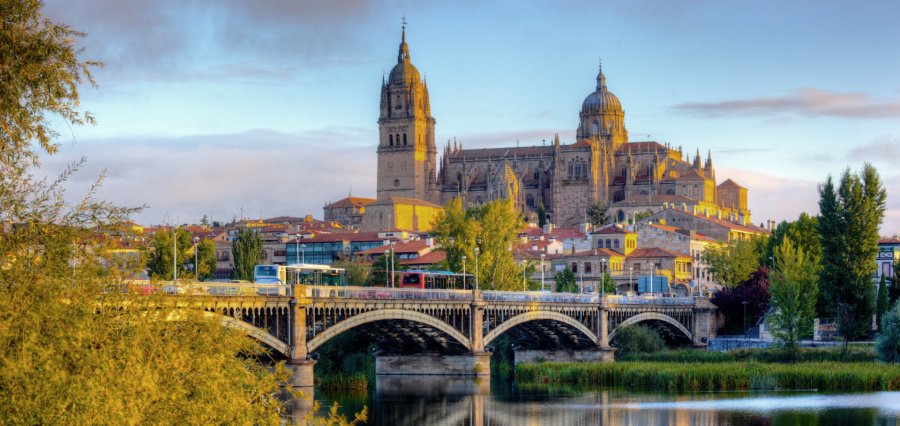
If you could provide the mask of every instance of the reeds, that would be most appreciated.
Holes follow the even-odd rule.
[[[558,383],[612,387],[621,387],[638,390],[699,391],[750,390],[784,390],[861,391],[900,390],[900,366],[876,363],[855,363],[817,362],[786,364],[750,362],[712,362],[691,364],[667,362],[615,362],[611,363],[574,363],[570,364],[554,363],[522,364],[516,367],[516,381],[523,383]]]

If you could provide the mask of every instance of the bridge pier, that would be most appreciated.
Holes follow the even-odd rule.
[[[382,355],[376,356],[375,370],[377,375],[439,375],[462,376],[490,376],[490,353],[486,352],[461,355],[423,354],[407,355]]]
[[[289,379],[289,384],[295,388],[312,388],[314,385],[314,366],[317,361],[310,359],[300,359],[296,360],[292,360],[286,364],[288,368],[291,372],[291,375]]]

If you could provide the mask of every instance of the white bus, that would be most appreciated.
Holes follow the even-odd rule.
[[[327,265],[311,264],[294,264],[290,265],[256,265],[254,271],[254,284],[272,284],[291,285],[295,283],[307,285],[346,286],[347,282],[346,270],[340,268],[334,268]]]

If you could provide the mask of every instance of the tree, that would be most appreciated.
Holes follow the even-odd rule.
[[[880,281],[877,294],[876,305],[876,312],[877,324],[881,324],[882,319],[887,311],[889,307],[889,299],[888,294],[889,290],[887,287],[887,281],[884,275],[882,275]]]
[[[201,281],[212,279],[215,275],[217,267],[216,249],[215,242],[210,239],[204,239],[199,242],[194,249],[197,250],[197,260],[198,264],[194,266],[194,274],[197,279]],[[193,258],[191,258],[191,262],[193,262]]]
[[[511,248],[523,223],[511,200],[507,199],[496,200],[479,207],[466,210],[462,208],[462,199],[456,198],[448,202],[443,212],[437,218],[432,232],[438,244],[446,253],[444,264],[448,269],[457,272],[463,272],[463,258],[465,258],[465,272],[474,275],[476,258],[474,249],[478,246],[478,281],[482,289],[490,289],[514,291],[521,290],[521,270],[513,257]]]
[[[390,286],[389,279],[391,268],[391,255],[382,255],[377,257],[371,266],[371,285],[380,286]],[[405,269],[399,262],[399,259],[394,252],[393,257],[393,270],[396,272]],[[398,278],[395,275],[395,286],[399,286]]]
[[[616,284],[614,280],[608,271],[604,271],[602,276],[602,280],[598,290],[600,292],[603,294],[616,294],[617,290]]]
[[[774,310],[767,318],[773,335],[781,341],[792,357],[796,357],[799,340],[802,336],[811,334],[816,311],[818,283],[819,258],[804,252],[802,248],[794,246],[791,238],[786,237],[774,252],[774,268],[770,288],[771,298],[770,303]]]
[[[665,346],[665,342],[658,332],[654,328],[639,324],[627,326],[616,333],[614,344],[617,350],[616,357],[624,357],[648,353],[654,353],[662,350]]]
[[[721,285],[733,288],[749,278],[752,273],[758,269],[762,255],[762,245],[759,239],[751,239],[749,240],[739,240],[725,246],[717,247],[708,247],[703,254],[704,260],[709,266],[709,270],[713,275],[715,281]]]
[[[167,424],[184,423],[279,424],[283,405],[276,396],[286,372],[281,363],[272,371],[256,360],[265,349],[244,335],[221,326],[220,321],[188,306],[176,307],[157,295],[144,296],[110,290],[133,272],[117,268],[122,264],[107,257],[110,249],[93,230],[116,229],[137,209],[118,207],[94,197],[102,176],[84,197],[68,201],[62,185],[84,162],[77,162],[53,181],[36,180],[39,152],[53,154],[56,150],[51,120],[55,115],[68,125],[93,122],[90,116],[79,111],[77,88],[84,79],[93,84],[87,69],[95,62],[79,60],[76,44],[83,34],[41,17],[38,0],[0,0],[0,128],[0,223],[13,225],[0,227],[0,390],[0,424]]]
[[[201,225],[208,226],[210,225],[209,220],[207,215],[204,215],[200,221]]]
[[[363,257],[360,256],[355,259],[351,259],[344,257],[341,258],[332,264],[333,267],[345,269],[348,279],[348,285],[355,286],[369,286],[371,263],[365,261]]]
[[[880,332],[877,341],[877,351],[882,361],[895,363],[900,362],[900,302],[898,302],[887,312],[879,324]]]
[[[556,291],[561,292],[578,293],[579,291],[575,276],[573,272],[570,269],[566,268],[555,274],[554,279],[556,283]]]
[[[177,228],[173,231],[159,231],[154,236],[152,246],[147,263],[148,273],[152,279],[173,280],[173,268],[177,260],[178,277],[185,278],[192,277],[193,249],[190,232]],[[173,232],[177,242],[173,244]],[[173,252],[177,254],[177,259],[173,259]]]
[[[232,244],[234,267],[234,278],[240,280],[252,280],[254,275],[254,267],[261,262],[262,256],[262,241],[258,232],[249,228],[239,228]]]
[[[546,210],[543,204],[544,203],[541,203],[538,209],[538,226],[542,228],[545,226],[546,222]]]
[[[886,192],[874,167],[866,162],[859,174],[851,174],[849,169],[845,169],[836,192],[830,176],[820,188],[820,214],[819,229],[821,236],[823,253],[821,279],[822,289],[825,293],[823,308],[837,316],[838,331],[847,342],[868,337],[874,306],[874,286],[871,279],[876,267],[875,259],[878,251],[879,227],[885,213]]]
[[[608,211],[608,207],[603,201],[597,201],[592,203],[589,207],[587,212],[590,222],[593,226],[598,227],[605,225],[609,222]]]
[[[747,317],[747,327],[751,326],[769,310],[770,298],[769,269],[764,265],[760,265],[750,278],[742,282],[736,287],[726,287],[714,294],[711,302],[717,306],[726,319],[723,334],[741,334],[746,331],[743,320],[745,306]]]
[[[820,259],[822,255],[821,237],[818,228],[818,217],[814,216],[810,216],[804,212],[799,216],[797,220],[791,222],[783,221],[779,224],[771,234],[767,241],[763,263],[769,263],[769,259],[774,257],[775,248],[780,246],[785,238],[790,238],[793,242],[795,247],[802,249],[807,255]]]

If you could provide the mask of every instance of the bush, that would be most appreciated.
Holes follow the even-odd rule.
[[[617,350],[617,356],[624,357],[657,352],[664,348],[664,341],[657,331],[649,327],[641,325],[631,325],[619,331],[615,338],[615,346]]]
[[[880,326],[881,331],[877,340],[877,351],[882,361],[895,363],[900,362],[900,300],[883,316]]]

